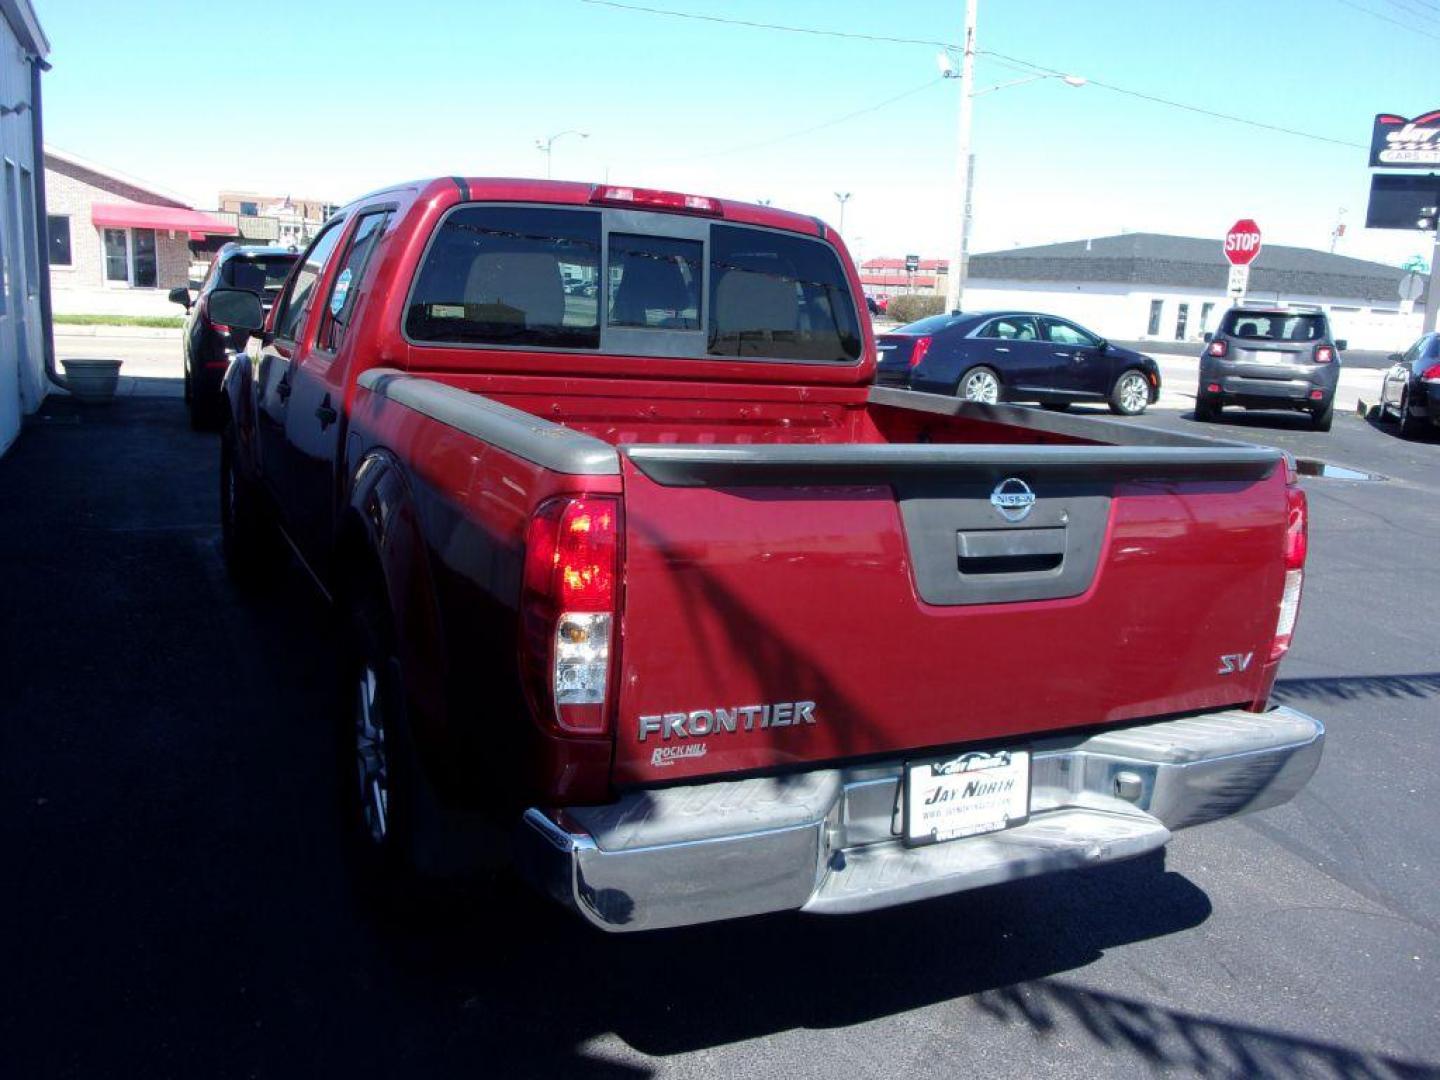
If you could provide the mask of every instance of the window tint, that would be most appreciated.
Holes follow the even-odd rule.
[[[850,363],[860,358],[861,338],[850,289],[833,250],[822,242],[757,229],[716,224],[712,226],[708,350],[709,355]]]
[[[908,334],[921,335],[936,333],[949,327],[956,320],[956,316],[945,314],[940,314],[924,318],[900,328],[895,332]]]
[[[289,292],[282,302],[282,307],[275,322],[275,337],[291,341],[295,340],[312,302],[318,280],[343,231],[343,227],[338,222],[321,234],[304,257],[304,262],[293,278]]]
[[[1325,336],[1324,316],[1314,315],[1232,310],[1226,314],[1221,329],[1222,333],[1237,337],[1256,340],[1307,342],[1317,341]]]
[[[61,215],[47,215],[47,228],[49,239],[48,261],[51,265],[64,266],[72,265],[70,217]]]
[[[1070,324],[1054,319],[1042,319],[1042,325],[1046,340],[1052,343],[1072,346],[1095,347],[1099,342],[1089,334]]]
[[[271,301],[283,286],[297,257],[290,255],[234,257],[223,262],[217,285],[251,291]]]
[[[699,330],[703,245],[700,241],[611,233],[608,245],[608,322],[610,326],[692,330]]]
[[[356,302],[373,249],[389,216],[387,211],[368,213],[360,218],[333,284],[322,321],[318,341],[321,349],[334,350],[338,345]]]
[[[1008,316],[995,319],[982,328],[976,337],[1026,341],[1038,340],[1039,335],[1033,319],[1022,316]]]
[[[422,342],[540,346],[596,349],[599,345],[598,295],[566,291],[566,280],[595,281],[599,268],[600,220],[599,212],[495,206],[467,206],[451,212],[440,226],[416,278],[406,316],[406,332],[411,339]]]

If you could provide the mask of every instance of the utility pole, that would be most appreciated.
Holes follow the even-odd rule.
[[[959,239],[947,284],[946,311],[956,311],[962,308],[964,281],[966,275],[971,214],[971,119],[978,0],[965,0],[965,23],[960,75],[960,93],[958,127],[957,170],[955,185],[955,197],[959,204],[958,225]]]
[[[838,230],[843,238],[844,233],[844,224],[845,208],[846,204],[851,197],[851,192],[835,192],[835,196],[839,204],[840,209]]]

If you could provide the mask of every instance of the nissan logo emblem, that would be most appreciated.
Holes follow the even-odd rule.
[[[1002,481],[995,487],[990,496],[990,503],[1005,520],[1014,523],[1022,521],[1029,515],[1036,501],[1036,496],[1025,482],[1017,478],[1011,477]]]

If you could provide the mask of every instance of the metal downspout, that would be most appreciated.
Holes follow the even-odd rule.
[[[48,252],[49,243],[45,175],[41,88],[41,73],[51,70],[52,65],[37,56],[31,62],[31,101],[32,133],[34,152],[41,159],[33,172],[33,183],[35,191],[34,207],[37,217],[35,234],[38,239],[38,290],[45,370],[48,380],[57,387],[68,389],[65,379],[58,372],[56,364]]]

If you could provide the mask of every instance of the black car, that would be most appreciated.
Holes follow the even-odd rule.
[[[249,334],[214,322],[209,318],[207,301],[210,293],[220,287],[246,290],[259,295],[267,314],[298,257],[298,252],[292,248],[247,246],[228,244],[216,254],[194,301],[186,287],[170,290],[169,299],[185,306],[187,313],[183,336],[184,381],[185,397],[192,427],[201,430],[214,427],[221,415],[220,384],[232,354],[244,348]]]
[[[1334,398],[1346,342],[1332,338],[1329,320],[1322,308],[1312,306],[1243,301],[1225,313],[1216,332],[1205,334],[1206,347],[1201,355],[1194,418],[1200,422],[1216,421],[1224,405],[1236,405],[1249,409],[1290,409],[1309,413],[1314,429],[1327,432],[1332,427]]]
[[[878,337],[876,344],[879,356],[876,383],[953,396],[980,403],[1011,401],[1037,402],[1057,411],[1078,402],[1104,402],[1118,415],[1138,415],[1159,398],[1160,372],[1153,358],[1115,345],[1068,320],[1037,312],[990,311],[928,317]]]
[[[1427,427],[1440,426],[1440,333],[1431,332],[1422,336],[1403,354],[1391,354],[1392,367],[1385,372],[1377,409],[1377,419],[1388,420],[1393,412],[1399,423],[1399,434],[1404,438],[1418,438]]]

